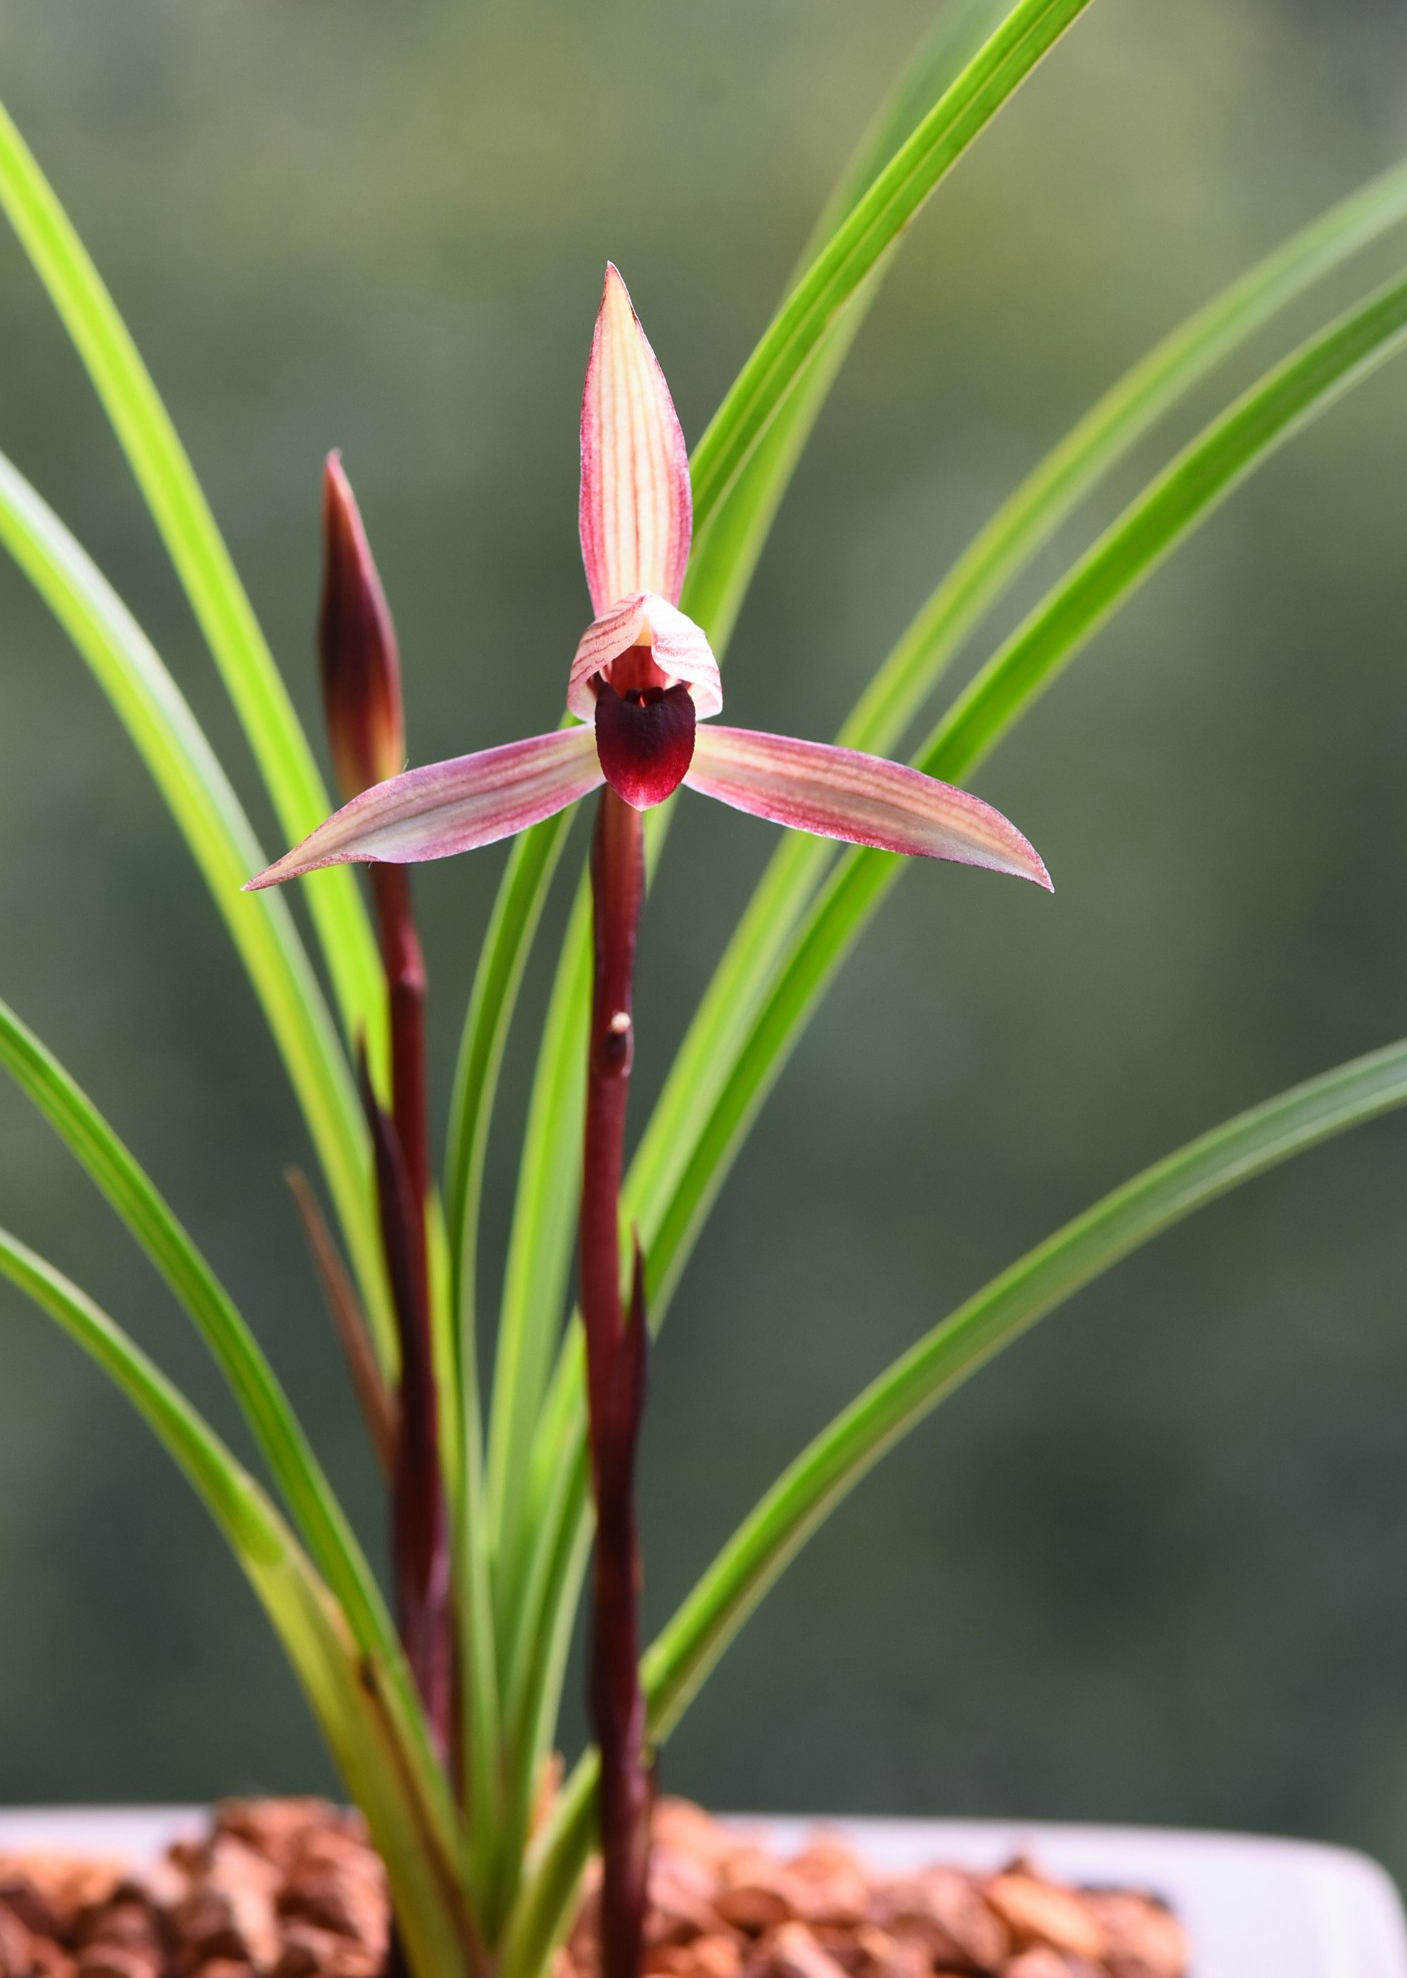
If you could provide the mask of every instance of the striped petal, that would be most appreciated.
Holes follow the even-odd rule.
[[[644,592],[625,597],[595,619],[580,641],[569,674],[567,704],[569,711],[588,723],[594,719],[595,695],[591,684],[597,674],[609,674],[612,662],[635,647],[649,647],[663,686],[687,685],[699,720],[715,715],[723,705],[720,670],[702,629],[661,595]]]
[[[664,376],[635,314],[624,283],[615,267],[609,264],[586,377],[581,419],[580,536],[593,607],[598,616],[631,594],[653,590],[677,604],[690,548],[692,516],[687,450]]]
[[[852,750],[779,736],[711,725],[697,729],[692,763],[685,784],[736,808],[817,835],[896,852],[955,861],[1023,877],[1052,890],[1045,866],[1029,843],[1002,814],[981,800],[912,768]]]
[[[351,862],[411,863],[439,858],[495,842],[560,811],[603,783],[593,730],[575,727],[411,770],[364,791],[315,830],[303,842],[246,884],[245,890],[259,890],[326,866]]]

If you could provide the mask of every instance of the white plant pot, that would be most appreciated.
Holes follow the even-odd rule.
[[[940,1861],[980,1869],[993,1869],[1020,1852],[1032,1855],[1047,1871],[1078,1884],[1144,1887],[1167,1899],[1184,1923],[1194,1944],[1193,1978],[1407,1978],[1407,1931],[1396,1890],[1384,1870],[1366,1856],[1330,1845],[1235,1834],[1045,1823],[737,1817],[731,1824],[760,1834],[781,1851],[795,1851],[819,1824],[847,1838],[863,1856],[894,1871]],[[0,1812],[0,1852],[28,1849],[150,1860],[175,1838],[200,1834],[206,1817],[199,1808],[20,1809]]]

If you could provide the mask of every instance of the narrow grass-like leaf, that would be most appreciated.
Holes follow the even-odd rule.
[[[565,810],[522,833],[514,840],[479,957],[464,1024],[452,1098],[446,1161],[446,1214],[455,1269],[455,1301],[465,1336],[472,1334],[477,1303],[478,1219],[492,1108],[508,1032],[531,945],[573,814]]]
[[[0,1271],[68,1331],[123,1392],[187,1475],[218,1525],[259,1598],[310,1704],[343,1779],[367,1817],[376,1847],[386,1864],[412,1966],[416,1971],[466,1975],[483,1966],[455,1874],[457,1822],[441,1780],[423,1778],[387,1693],[385,1665],[359,1645],[340,1606],[301,1550],[269,1499],[195,1410],[116,1324],[65,1276],[7,1232],[0,1231]]]
[[[973,628],[1083,500],[1154,426],[1269,319],[1314,283],[1407,217],[1407,165],[1399,165],[1351,194],[1293,236],[1178,327],[1106,392],[986,524],[932,594],[879,670],[836,739],[844,746],[889,754]],[[649,1122],[628,1183],[631,1211],[649,1228],[682,1172],[699,1127],[722,1087],[778,957],[836,854],[827,842],[789,832],[778,845],[699,1006]]]
[[[707,631],[715,654],[722,659],[773,522],[798,461],[836,377],[855,340],[883,267],[876,269],[826,335],[730,487],[695,534],[693,553],[681,598],[681,608]]]
[[[140,627],[82,548],[14,466],[0,455],[0,539],[69,635],[124,724],[187,841],[253,985],[284,1061],[325,1175],[382,1355],[391,1364],[394,1348],[372,1206],[366,1132],[344,1053],[287,906],[275,896],[243,894],[242,882],[266,861],[246,815],[191,710]]]
[[[716,654],[726,645],[792,473],[893,256],[892,248],[882,257],[829,326],[778,407],[764,433],[722,496],[698,525],[682,607],[708,631]],[[800,280],[869,189],[1010,9],[1011,0],[949,0],[883,105],[824,208],[805,247],[795,279]]]
[[[87,251],[12,120],[0,106],[0,202],[67,330],[122,446],[255,754],[283,831],[291,844],[306,836],[332,809],[308,742],[187,455],[138,351]],[[384,1060],[385,1000],[377,954],[366,913],[350,873],[338,872],[321,876],[306,894],[349,1038],[365,1032],[376,1065]]]
[[[666,1736],[734,1633],[812,1531],[882,1456],[945,1397],[1033,1324],[1132,1251],[1237,1186],[1344,1131],[1407,1103],[1407,1043],[1399,1043],[1326,1072],[1216,1127],[1123,1185],[1031,1251],[918,1342],[875,1381],[800,1455],[756,1507],[650,1650],[646,1659],[653,1731]]]
[[[499,1978],[535,1978],[549,1967],[554,1950],[566,1932],[579,1891],[582,1872],[595,1841],[599,1764],[594,1747],[583,1755],[556,1796],[550,1818],[532,1844],[525,1867],[524,1883],[499,1949]]]
[[[580,1158],[574,1139],[564,1147],[561,1121],[579,1122],[582,1112],[591,973],[590,896],[584,883],[578,887],[547,1012],[525,1132],[498,1327],[488,1454],[488,1506],[494,1529],[500,1616],[503,1620],[519,1611],[512,1573],[521,1560],[519,1529],[533,1436],[561,1328],[580,1185]]]
[[[399,1659],[394,1630],[373,1575],[269,1363],[225,1289],[152,1181],[82,1090],[37,1037],[4,1002],[0,1000],[0,1063],[43,1115],[102,1192],[166,1280],[215,1359],[317,1565],[346,1613],[360,1644],[391,1660]]]
[[[946,0],[875,114],[817,218],[795,270],[794,281],[800,281],[901,148],[1012,11],[1014,0]]]
[[[1053,1309],[1139,1247],[1241,1184],[1344,1131],[1407,1104],[1407,1043],[1399,1043],[1320,1075],[1211,1130],[1117,1189],[1014,1264],[907,1351],[811,1442],[749,1515],[643,1659],[652,1737],[663,1741],[758,1602],[831,1510],[905,1434],[978,1369]],[[563,1789],[552,1820],[537,1846],[502,1964],[504,1978],[526,1974],[562,1925],[592,1839],[595,1758],[588,1753]]]
[[[743,368],[692,456],[695,527],[703,528],[836,317],[958,159],[1046,53],[1083,12],[1090,0],[1020,0],[872,185],[787,298]]]

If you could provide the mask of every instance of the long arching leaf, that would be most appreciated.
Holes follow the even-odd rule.
[[[242,894],[243,881],[267,862],[242,807],[188,704],[134,618],[72,535],[17,469],[0,455],[0,539],[64,628],[113,705],[189,846],[263,1008],[313,1140],[383,1353],[390,1361],[394,1342],[371,1201],[370,1162],[365,1126],[345,1056],[286,903],[272,894]]]
[[[121,444],[247,735],[287,840],[295,843],[325,818],[332,807],[303,730],[184,448],[117,308],[61,204],[6,111],[0,106],[0,202],[67,330]],[[384,1059],[385,1001],[379,963],[365,910],[350,873],[328,873],[307,895],[348,1037],[366,1035],[375,1064]]]
[[[835,379],[877,293],[894,252],[890,248],[823,333],[817,347],[779,405],[764,434],[697,531],[681,606],[707,629],[716,653],[726,646],[785,490]],[[937,104],[1010,10],[1011,0],[948,0],[877,114],[820,215],[804,252],[795,279],[801,279],[909,138]]]
[[[399,1667],[401,1660],[394,1630],[371,1570],[271,1366],[222,1284],[149,1177],[86,1095],[32,1031],[0,999],[0,1063],[49,1122],[148,1254],[197,1328],[220,1369],[320,1571],[343,1608],[360,1643]],[[401,1682],[407,1707],[419,1714],[407,1676]]]
[[[974,139],[1089,4],[1089,0],[1019,0],[857,204],[793,289],[755,348],[696,449],[691,463],[696,528],[703,528],[843,308]]]

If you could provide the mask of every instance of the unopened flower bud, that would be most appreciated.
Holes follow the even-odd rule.
[[[318,626],[318,642],[326,719],[336,775],[345,800],[401,772],[405,762],[405,737],[398,654],[394,629],[357,505],[337,451],[327,457],[324,478],[324,571]]]

